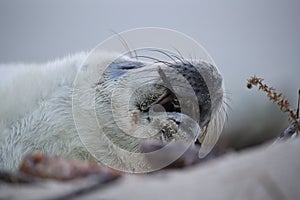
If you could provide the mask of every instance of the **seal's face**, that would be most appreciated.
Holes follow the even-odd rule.
[[[103,92],[103,86],[106,90],[106,94],[100,93],[102,100],[104,95],[110,98],[113,120],[109,126],[117,126],[119,131],[131,136],[141,139],[152,138],[167,142],[173,140],[192,139],[201,138],[205,133],[206,128],[213,117],[221,109],[223,102],[223,95],[222,78],[215,67],[208,63],[201,61],[173,60],[172,62],[151,62],[134,59],[126,57],[121,57],[109,65],[103,78],[98,84]],[[97,104],[104,104],[101,100]]]

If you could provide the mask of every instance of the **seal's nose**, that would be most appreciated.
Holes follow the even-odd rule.
[[[202,71],[195,67],[195,65],[191,63],[176,63],[173,65],[169,65],[169,67],[171,67],[177,70],[189,83],[192,87],[196,95],[198,101],[199,109],[200,113],[199,122],[200,127],[204,127],[210,120],[211,112],[211,99],[209,89],[206,83],[206,77],[202,77],[207,75],[208,74],[202,72]]]

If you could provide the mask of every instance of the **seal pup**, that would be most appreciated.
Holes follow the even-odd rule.
[[[200,60],[187,60],[173,56],[172,61],[153,60],[156,62],[144,61],[134,57],[104,52],[99,52],[90,59],[95,65],[85,67],[84,62],[88,56],[87,52],[73,55],[44,64],[16,64],[0,65],[0,165],[0,169],[16,169],[24,156],[34,151],[39,151],[49,154],[66,156],[77,159],[92,160],[97,160],[82,142],[82,136],[78,135],[78,128],[74,122],[74,109],[72,109],[72,97],[74,90],[74,81],[79,71],[84,71],[86,67],[92,72],[91,75],[100,77],[83,92],[88,95],[91,90],[95,95],[95,108],[97,117],[102,128],[100,132],[90,122],[90,118],[94,116],[88,114],[82,119],[88,128],[91,135],[99,135],[100,138],[109,137],[113,144],[108,144],[102,139],[100,144],[92,144],[93,148],[97,148],[100,156],[105,162],[112,165],[116,162],[135,171],[137,161],[130,161],[122,152],[115,148],[116,145],[131,152],[140,152],[140,140],[133,139],[123,132],[139,129],[143,135],[143,126],[151,127],[146,133],[156,130],[157,134],[151,138],[165,142],[197,136],[203,147],[202,154],[206,154],[211,149],[222,129],[224,118],[224,90],[222,77],[214,65]],[[202,133],[189,133],[188,129],[179,131],[178,126],[190,117],[193,118],[199,126]],[[196,107],[191,106],[193,101],[187,86],[176,91],[169,85],[170,81],[183,83],[188,82],[196,98]],[[137,88],[138,83],[144,83],[146,78],[148,83]],[[103,74],[99,74],[100,69],[107,68]],[[188,112],[182,113],[184,105]],[[82,108],[86,106],[84,100],[81,104]],[[186,97],[182,101],[178,96]],[[179,78],[174,73],[178,74],[184,78]],[[112,99],[114,103],[114,109],[112,109]]]

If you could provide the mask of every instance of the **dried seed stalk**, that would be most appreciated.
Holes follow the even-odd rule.
[[[284,98],[282,94],[281,93],[277,93],[274,88],[270,87],[263,83],[263,79],[255,76],[249,78],[248,81],[247,86],[250,90],[252,87],[253,86],[258,86],[258,89],[263,91],[266,92],[269,99],[271,101],[279,106],[281,111],[284,112],[288,113],[289,117],[289,120],[297,127],[297,131],[300,131],[300,124],[297,119],[298,118],[297,113],[294,112],[290,107],[288,100]]]

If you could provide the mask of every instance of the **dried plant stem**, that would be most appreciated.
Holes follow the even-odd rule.
[[[277,93],[274,88],[270,87],[263,83],[263,79],[255,76],[252,76],[248,81],[247,86],[250,90],[252,87],[253,86],[258,86],[258,89],[263,91],[267,93],[268,98],[274,103],[275,103],[279,106],[281,111],[284,112],[288,113],[289,117],[289,119],[296,127],[298,132],[299,130],[300,132],[300,122],[299,124],[297,117],[298,119],[297,113],[294,112],[290,107],[288,100],[284,98],[282,94],[281,93]]]

